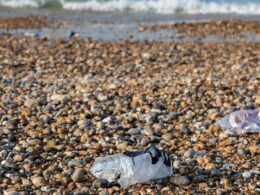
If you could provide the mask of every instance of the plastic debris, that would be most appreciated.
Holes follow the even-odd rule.
[[[77,32],[73,31],[71,31],[69,35],[69,39],[76,38],[80,37],[79,36],[79,34]]]
[[[40,37],[40,33],[38,32],[31,32],[27,31],[29,32],[24,32],[24,36],[33,37]]]
[[[96,160],[91,168],[91,173],[99,179],[105,179],[111,182],[117,181],[123,187],[131,185],[136,183],[140,183],[154,179],[164,178],[173,174],[172,165],[170,157],[164,152],[160,150],[153,146],[151,146],[145,150],[137,151],[127,151],[123,153],[108,156],[99,158]]]
[[[260,133],[260,111],[258,110],[239,110],[241,111],[237,111],[233,112],[227,116],[216,122],[216,125],[220,126],[222,129],[229,130],[234,133],[238,134],[253,133]]]

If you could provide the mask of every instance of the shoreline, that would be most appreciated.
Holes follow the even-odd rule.
[[[188,21],[183,22],[183,17],[180,16],[179,20],[166,22],[161,19],[157,20],[152,23],[147,21],[147,17],[153,19],[149,16],[145,15],[138,21],[127,23],[133,20],[133,18],[126,18],[127,14],[124,14],[125,18],[114,21],[113,18],[116,17],[115,13],[103,13],[96,21],[85,18],[83,19],[84,14],[80,14],[68,19],[69,16],[62,21],[63,14],[53,14],[51,15],[35,15],[27,16],[5,17],[0,18],[0,33],[8,33],[14,35],[22,35],[36,37],[47,37],[52,39],[61,38],[67,40],[71,39],[71,35],[75,35],[80,39],[86,39],[110,41],[130,40],[135,41],[143,41],[148,40],[152,41],[187,42],[235,42],[239,41],[256,42],[260,42],[260,34],[258,27],[260,24],[260,20],[232,19],[209,19],[205,22],[205,18],[200,20]],[[110,14],[114,16],[106,21],[106,18],[109,18]],[[92,17],[91,13],[88,17]]]

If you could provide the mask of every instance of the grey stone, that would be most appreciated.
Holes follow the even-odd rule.
[[[6,150],[2,150],[1,152],[0,150],[0,158],[3,159],[7,156],[8,152]]]
[[[191,182],[191,181],[188,177],[184,176],[175,176],[171,178],[170,181],[171,183],[181,187],[184,186],[186,186],[190,184]]]
[[[171,119],[174,120],[172,119],[177,119],[179,115],[178,113],[173,111],[174,112],[170,112],[169,115],[170,119]]]
[[[188,158],[192,158],[195,154],[196,152],[192,149],[191,148],[189,149],[184,153],[184,157]]]
[[[134,135],[139,134],[140,131],[139,130],[135,128],[132,128],[128,130],[127,133],[131,135]]]
[[[93,186],[97,188],[105,188],[109,186],[109,182],[107,180],[103,179],[97,179],[93,182]]]
[[[77,183],[84,182],[87,180],[86,175],[84,169],[76,169],[71,177],[71,178],[73,181],[74,182],[79,182]]]
[[[83,165],[83,164],[82,160],[78,159],[73,159],[74,160],[70,160],[68,163],[68,165],[70,168],[75,167],[82,167]]]
[[[190,132],[189,128],[187,126],[183,125],[182,125],[180,129],[180,132],[184,134],[189,134]]]

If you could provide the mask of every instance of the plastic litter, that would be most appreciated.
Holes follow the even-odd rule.
[[[220,126],[222,129],[229,130],[234,133],[238,134],[253,133],[260,133],[260,111],[258,110],[241,110],[233,112],[227,116],[216,122],[216,125]]]
[[[69,38],[70,39],[79,37],[79,34],[78,33],[74,31],[70,31]]]
[[[119,154],[112,155],[105,157],[98,158],[94,163],[90,170],[93,175],[99,179],[105,179],[111,182],[117,181],[123,187],[131,185],[136,183],[140,183],[154,179],[157,179],[173,175],[172,165],[170,157],[164,152],[160,150],[153,146],[151,146],[145,150],[137,151],[127,151],[123,153]]]

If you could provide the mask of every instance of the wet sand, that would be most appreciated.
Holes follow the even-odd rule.
[[[259,134],[230,135],[214,125],[215,121],[233,111],[240,109],[259,109],[260,103],[259,89],[260,81],[260,42],[241,39],[240,34],[232,33],[236,38],[233,42],[226,41],[216,42],[209,40],[204,42],[196,41],[183,42],[150,40],[114,40],[110,41],[81,39],[76,37],[69,39],[4,34],[0,35],[0,152],[0,189],[4,192],[22,192],[22,194],[99,194],[128,194],[196,194],[200,193],[219,194],[237,193],[242,194],[259,193]],[[174,175],[166,178],[122,188],[110,185],[95,178],[90,174],[89,169],[96,158],[129,150],[144,148],[152,143],[171,155]],[[237,32],[239,22],[229,26],[229,30],[214,27],[214,22],[208,22],[205,34],[209,34],[222,35],[226,33],[229,37],[231,32]],[[200,36],[201,24],[193,24],[191,29],[185,24],[179,24],[179,29],[186,29],[185,33]],[[243,27],[256,36],[257,28],[250,28],[253,22],[245,22]],[[8,20],[6,25],[15,26],[15,21]],[[25,23],[30,30],[34,24]],[[148,32],[156,29],[143,29]]]

